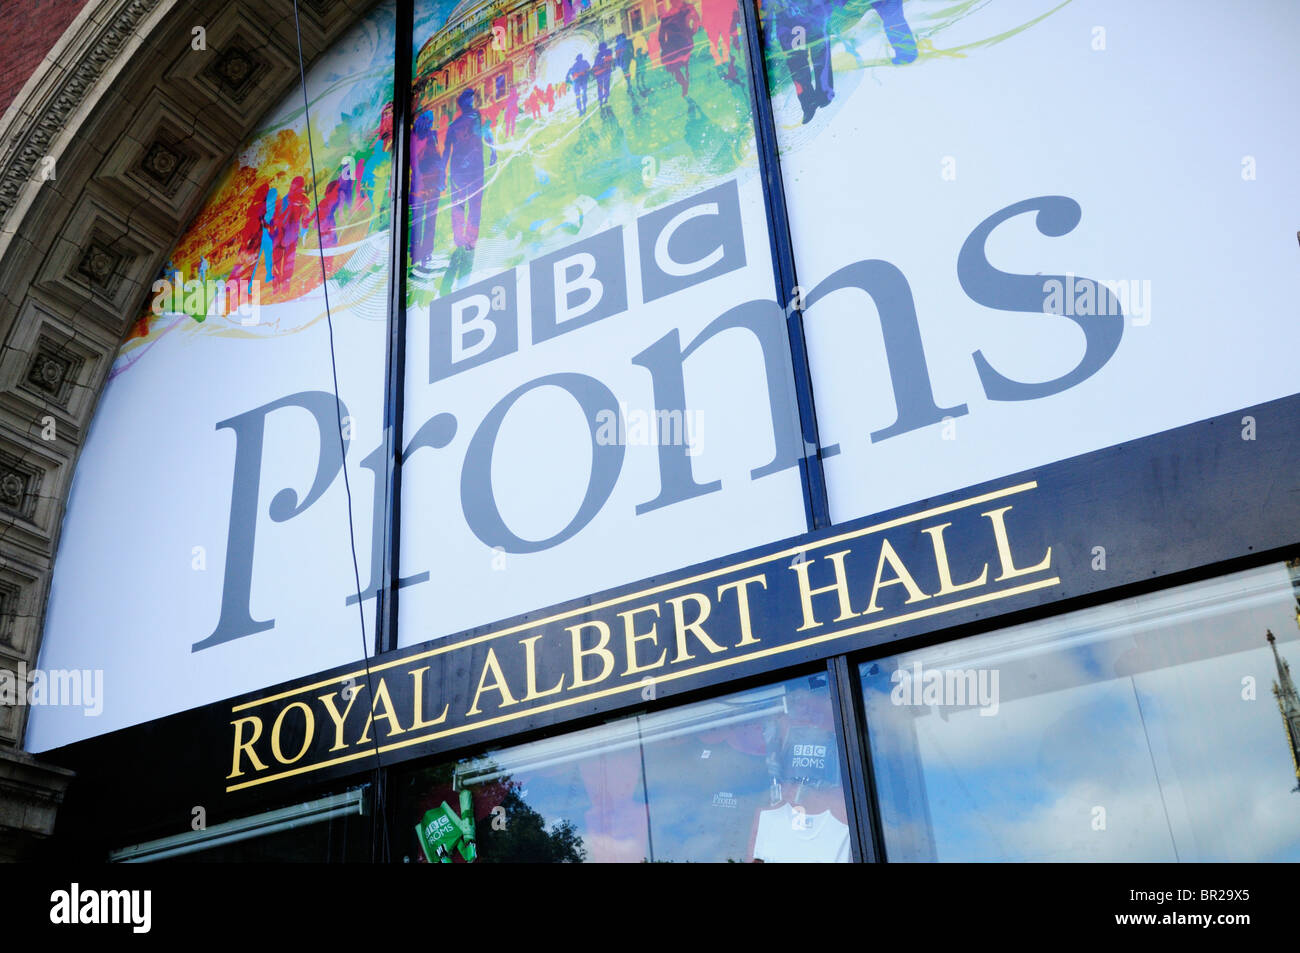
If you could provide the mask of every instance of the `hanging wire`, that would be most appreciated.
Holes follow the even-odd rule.
[[[347,503],[347,520],[361,634],[367,689],[373,705],[374,692],[367,639],[353,516],[353,504],[347,467],[339,391],[334,329],[328,294],[328,277],[322,237],[321,219],[310,117],[310,107],[305,74],[298,0],[293,0],[294,19],[299,69],[312,180],[312,197],[315,208],[316,233],[328,330],[330,361],[344,485]],[[387,862],[389,858],[389,840],[387,826],[386,798],[381,771],[382,763],[376,727],[372,740],[375,778],[374,789],[376,793],[375,822],[382,825],[382,853],[380,859]]]

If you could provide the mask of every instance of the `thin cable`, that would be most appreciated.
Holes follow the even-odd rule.
[[[1181,863],[1181,860],[1169,813],[1167,802],[1153,750],[1149,730],[1146,723],[1134,675],[1129,677],[1142,729],[1153,771],[1170,839],[1176,862]]]
[[[655,862],[649,800],[649,795],[645,759],[645,746],[642,737],[642,716],[636,715],[637,733],[637,742],[640,758],[642,792],[646,818],[647,830],[648,859],[651,864]]]
[[[331,371],[341,458],[341,467],[347,502],[347,519],[359,618],[361,623],[361,633],[367,688],[373,703],[374,695],[372,675],[369,663],[369,650],[367,641],[354,526],[352,497],[346,463],[346,445],[344,441],[335,347],[335,339],[328,294],[328,277],[324,253],[314,151],[310,121],[310,114],[301,37],[298,0],[293,0],[294,18],[301,86],[304,103],[304,123],[306,128],[312,179],[312,197],[314,202],[317,239],[328,331]],[[380,772],[382,764],[376,728],[372,741],[375,759],[375,788],[377,801],[382,801],[384,793]],[[376,804],[376,814],[383,820],[385,855],[388,843],[386,810],[381,802]]]

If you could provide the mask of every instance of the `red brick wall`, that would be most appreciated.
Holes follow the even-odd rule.
[[[37,70],[52,47],[88,0],[5,0],[0,25],[0,115],[4,112],[30,76]]]

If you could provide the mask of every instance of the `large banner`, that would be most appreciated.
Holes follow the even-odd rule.
[[[400,643],[407,646],[801,532],[807,528],[801,487],[799,431],[784,315],[777,303],[752,116],[749,69],[737,0],[538,0],[532,3],[417,7],[401,556]]]
[[[507,12],[492,3],[420,4],[415,57],[401,551],[400,643],[414,644],[804,531],[803,462],[785,317],[776,299],[737,2],[542,1]],[[32,717],[27,745],[39,751],[354,660],[373,650],[375,596],[386,538],[383,409],[391,197],[393,12],[390,6],[375,12],[310,74],[312,154],[297,91],[275,110],[226,175],[160,277],[158,296],[119,356],[77,471],[56,570],[41,666],[103,672],[103,705],[93,718],[77,707],[43,709]]]
[[[346,445],[358,550],[364,556],[370,549],[372,497],[382,491],[382,464],[370,471],[367,455],[381,444],[390,238],[394,9],[380,5],[316,64],[307,76],[311,129],[309,150],[302,92],[297,87],[267,116],[222,177],[155,284],[149,307],[119,352],[77,465],[58,549],[39,666],[44,671],[102,672],[102,695],[94,706],[42,705],[31,712],[26,740],[29,750],[44,750],[359,657],[373,641],[373,600],[366,609],[364,638],[355,593],[339,436]],[[340,402],[334,396],[325,293],[333,324]]]
[[[832,514],[837,522],[1300,391],[1297,230],[1300,225],[1300,128],[1291,118],[1300,66],[1300,5],[1283,0],[1230,4],[1201,0],[846,0],[763,0],[769,74],[798,274]]]
[[[1300,9],[1291,4],[1108,3],[1079,0],[767,0],[761,18],[799,283],[794,301],[777,301],[753,119],[747,41],[738,0],[537,0],[522,4],[425,0],[418,4],[413,69],[400,552],[399,645],[404,648],[508,619],[524,625],[537,610],[797,535],[807,530],[800,466],[817,450],[799,432],[786,318],[802,312],[833,520],[869,515],[1296,392],[1297,132],[1288,103],[1300,62]],[[78,463],[53,577],[40,668],[103,673],[98,708],[39,706],[29,719],[28,748],[38,751],[355,661],[374,647],[374,600],[386,536],[383,413],[392,165],[393,8],[381,5],[309,73],[311,152],[298,90],[268,115],[172,255],[147,312],[119,355]],[[1241,436],[1268,441],[1248,417]]]

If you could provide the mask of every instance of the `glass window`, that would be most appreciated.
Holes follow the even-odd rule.
[[[847,862],[851,856],[832,710],[824,673],[759,689],[661,712],[628,717],[579,732],[486,753],[480,757],[418,768],[396,779],[397,813],[405,845],[398,853],[415,862]]]
[[[368,787],[362,786],[230,820],[205,822],[203,827],[119,848],[108,853],[113,862],[162,862],[205,863],[245,862],[365,862],[371,860],[372,829]]]
[[[863,664],[860,670],[889,861],[1300,861],[1300,771],[1297,767],[1300,708],[1288,661],[1300,661],[1299,559]]]

